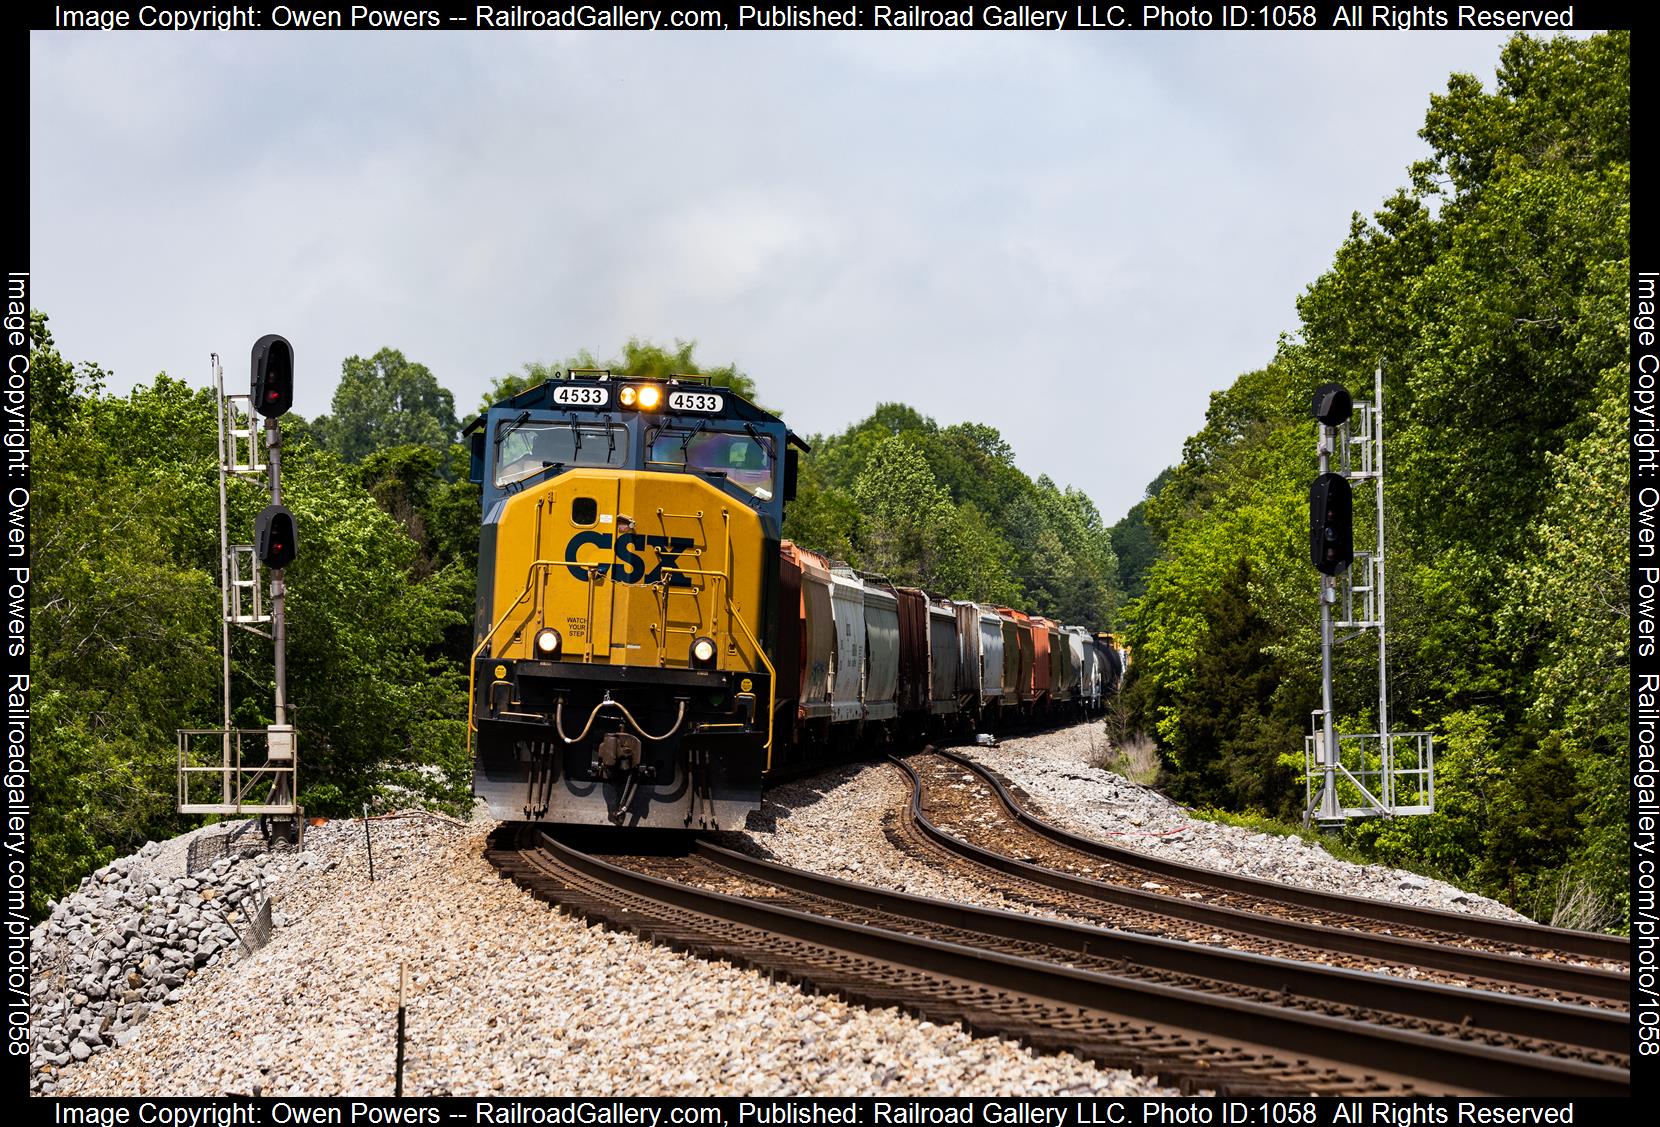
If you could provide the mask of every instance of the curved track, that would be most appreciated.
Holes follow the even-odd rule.
[[[1234,906],[1248,907],[1252,902],[1266,901],[1313,910],[1329,920],[1337,916],[1389,925],[1394,934],[1436,942],[1481,943],[1489,950],[1526,956],[1574,957],[1629,966],[1632,945],[1628,937],[1547,927],[1537,924],[1421,907],[1356,896],[1347,896],[1210,870],[1084,838],[1046,822],[1027,810],[1012,786],[993,771],[964,756],[937,748],[933,754],[971,773],[992,789],[1006,814],[1024,828],[1085,855],[1142,874],[1166,878],[1214,893],[1241,898]]]
[[[1209,1089],[1228,1094],[1355,1093],[1622,1094],[1630,1084],[1612,1015],[1523,1000],[1494,1000],[1466,991],[1390,992],[1393,1008],[1381,1022],[1354,1019],[1378,996],[1376,977],[1287,964],[886,892],[787,869],[704,845],[695,854],[604,859],[562,843],[539,829],[502,829],[492,840],[488,855],[499,868],[543,899],[682,949],[739,962],[864,1004],[901,1006],[911,1012],[1158,1075],[1192,1090]]]
[[[1466,919],[1461,914],[1404,909],[1435,920],[1439,930],[1402,936],[1408,925],[1360,913],[1375,911],[1391,916],[1399,906],[1366,899],[1308,892],[1324,906],[1318,910],[1300,902],[1305,891],[1182,865],[1076,837],[1024,812],[1002,782],[974,763],[935,751],[897,761],[914,786],[909,815],[916,843],[899,842],[913,851],[925,840],[931,853],[954,857],[1027,886],[1016,898],[1118,927],[1361,968],[1390,964],[1397,972],[1421,976],[1427,971],[1440,981],[1594,1005],[1629,1004],[1629,972],[1569,963],[1562,952],[1528,946],[1525,953],[1495,953],[1482,945],[1505,942],[1446,931]],[[1475,918],[1478,932],[1497,922],[1511,935],[1584,937],[1584,933],[1566,932]]]

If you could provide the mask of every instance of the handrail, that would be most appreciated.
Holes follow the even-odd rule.
[[[729,599],[728,604],[729,617],[735,617],[753,646],[769,674],[769,699],[767,740],[765,746],[767,756],[765,769],[770,773],[774,735],[774,716],[776,709],[777,677],[775,668],[756,637],[742,616]]]
[[[476,668],[478,658],[501,628],[525,599],[531,594],[537,570],[563,565],[564,561],[555,561],[538,559],[529,566],[524,590],[498,621],[494,624],[471,654],[468,665],[468,730],[470,734],[477,732],[475,713],[476,685]]]
[[[298,808],[294,802],[275,803],[251,797],[254,790],[264,784],[274,787],[285,778],[292,785],[297,773],[293,762],[267,762],[257,765],[245,762],[242,736],[267,736],[269,729],[239,728],[219,729],[191,728],[176,730],[178,758],[177,781],[177,808],[180,813],[294,813]],[[207,765],[191,765],[191,736],[213,736],[226,757],[225,762]],[[219,802],[192,801],[191,782],[201,776],[220,780]]]
[[[777,682],[776,670],[754,632],[749,626],[731,597],[731,578],[725,572],[706,569],[663,568],[664,575],[695,575],[722,580],[724,597],[728,621],[736,621],[768,672],[769,678],[768,734],[765,746],[767,753],[766,769],[770,771],[774,734],[774,715],[776,704]]]
[[[668,578],[674,575],[691,575],[715,577],[725,582],[729,580],[725,573],[702,569],[671,567],[660,569],[664,577],[651,586],[660,591],[658,627],[653,630],[657,634],[658,656],[659,667],[666,665],[666,642],[670,628],[668,622],[668,598],[675,590]],[[691,593],[701,592],[702,588],[692,588]],[[728,586],[725,598],[730,598]]]
[[[732,599],[731,578],[726,572],[704,569],[664,568],[664,589],[668,590],[667,577],[673,575],[712,577],[722,581],[725,606],[729,622],[735,619],[769,674],[769,699],[766,750],[766,770],[771,771],[777,692],[777,672],[764,648]],[[569,566],[571,561],[538,560],[531,563],[528,569],[524,590],[473,650],[468,665],[468,733],[477,734],[476,715],[476,674],[478,659],[502,627],[531,593],[537,572],[560,566]],[[590,655],[592,643],[593,622],[590,609],[588,628]]]

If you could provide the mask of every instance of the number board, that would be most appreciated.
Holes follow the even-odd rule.
[[[676,390],[669,395],[669,406],[672,411],[683,411],[709,413],[718,413],[723,410],[724,400],[721,395],[709,392]]]
[[[564,384],[556,387],[553,394],[554,402],[560,404],[599,407],[608,404],[609,390],[603,387],[581,384]]]

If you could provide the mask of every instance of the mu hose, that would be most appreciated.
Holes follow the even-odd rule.
[[[557,733],[566,744],[575,744],[586,737],[599,713],[608,706],[617,709],[630,726],[643,738],[649,742],[660,742],[668,740],[678,732],[684,720],[687,707],[687,699],[679,698],[676,719],[670,729],[661,735],[653,735],[645,730],[624,705],[617,701],[607,698],[596,705],[580,733],[574,737],[567,736],[562,725],[563,696],[556,705],[555,725]]]

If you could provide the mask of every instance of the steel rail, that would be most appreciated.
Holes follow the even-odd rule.
[[[1630,938],[1494,919],[1465,913],[1405,905],[1364,897],[1326,893],[1233,874],[1222,873],[1085,838],[1040,819],[1024,808],[995,773],[974,760],[947,750],[936,749],[932,752],[976,774],[994,789],[1006,811],[1024,827],[1052,841],[1087,854],[1155,874],[1296,905],[1380,921],[1617,962],[1630,962]]]
[[[1627,1001],[1631,995],[1629,977],[1615,972],[1445,946],[1423,941],[1311,924],[1119,886],[1055,870],[1001,854],[958,838],[931,823],[921,811],[922,779],[905,760],[894,759],[912,780],[911,818],[926,837],[946,850],[1007,874],[1097,901],[1310,948],[1439,970],[1493,981],[1514,983],[1605,1000]]]
[[[616,865],[565,845],[539,829],[528,837],[535,850],[517,854],[528,864],[546,869],[549,863],[675,912],[704,917],[698,927],[718,950],[733,924],[905,971],[964,984],[978,991],[983,1003],[1025,1012],[1084,1013],[1169,1026],[1205,1043],[1225,1040],[1340,1065],[1372,1075],[1391,1074],[1451,1092],[1518,1096],[1625,1095],[1631,1082],[1627,1070],[1309,1013],[1073,968],[835,919],[669,881]],[[652,935],[654,922],[624,911],[626,926]]]
[[[971,931],[1005,940],[1054,948],[1059,958],[1065,953],[1116,960],[1126,966],[1165,971],[1316,1000],[1385,1011],[1408,1017],[1629,1055],[1631,1030],[1629,1015],[1593,1007],[1457,987],[1299,961],[941,900],[855,883],[762,860],[706,842],[697,843],[697,856],[725,870],[796,892],[935,925]]]

